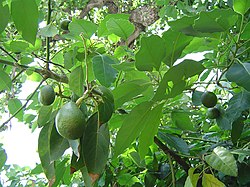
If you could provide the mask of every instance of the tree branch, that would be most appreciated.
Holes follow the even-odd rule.
[[[189,168],[190,168],[189,164],[188,164],[178,155],[173,151],[170,149],[165,145],[155,136],[154,139],[155,145],[156,143],[158,147],[167,155],[169,154],[179,165],[181,165],[182,168],[188,173]]]
[[[53,72],[51,70],[38,68],[26,66],[27,65],[22,65],[17,63],[11,62],[6,60],[0,59],[0,63],[1,63],[15,67],[16,67],[23,70],[23,69],[25,70],[30,69],[39,74],[44,78],[42,79],[45,79],[50,78],[59,82],[66,83],[67,85],[68,81],[68,77],[66,75],[62,74],[60,75]]]

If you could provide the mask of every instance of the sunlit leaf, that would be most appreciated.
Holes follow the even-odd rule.
[[[70,73],[69,82],[69,86],[71,90],[72,91],[76,94],[80,96],[82,96],[83,95],[84,85],[83,86],[84,82],[84,76],[82,67],[81,65],[77,67]]]
[[[41,27],[39,34],[44,37],[53,37],[57,34],[58,34],[59,31],[57,29],[54,25],[50,24],[46,26],[42,28]]]
[[[225,184],[224,184],[216,178],[211,174],[208,174],[204,173],[202,179],[202,185],[208,187],[225,187]]]
[[[2,70],[0,68],[0,91],[6,90],[10,91],[12,86],[12,82],[8,74]]]
[[[97,27],[93,22],[82,19],[75,19],[69,24],[69,28],[70,34],[72,34],[76,36],[80,36],[82,33],[83,37],[85,37],[89,39],[96,31]]]
[[[1,19],[0,26],[0,34],[3,32],[8,23],[10,16],[9,8],[7,4],[4,6],[2,4],[0,0],[0,15]]]
[[[20,121],[24,120],[23,119],[23,115],[24,113],[23,109],[19,111],[19,110],[22,106],[22,104],[20,100],[15,98],[14,99],[10,99],[8,102],[8,107],[10,114],[14,115],[17,111],[18,113],[14,116]]]
[[[238,174],[238,169],[236,163],[236,161],[234,157],[226,148],[222,147],[216,147],[210,155],[205,156],[205,159],[208,164],[213,168],[227,175],[236,177]]]
[[[248,0],[234,0],[233,3],[233,5],[234,11],[242,15],[243,15],[247,12],[250,7],[250,1]]]

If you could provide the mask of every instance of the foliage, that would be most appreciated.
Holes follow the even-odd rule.
[[[205,186],[250,186],[250,181],[247,174],[250,168],[250,122],[249,113],[250,105],[249,80],[250,32],[249,13],[250,3],[246,0],[166,0],[126,1],[94,0],[84,1],[0,0],[0,77],[1,115],[8,111],[10,118],[0,124],[1,132],[10,126],[11,119],[16,118],[21,122],[30,126],[34,130],[39,128],[38,151],[41,162],[34,169],[5,165],[7,156],[1,145],[0,150],[0,171],[4,171],[11,186],[69,186],[77,183],[82,186]],[[81,118],[86,118],[87,124],[77,140],[68,140],[59,135],[55,126],[55,116],[64,104],[69,102],[75,102],[82,112]],[[207,119],[208,108],[201,104],[203,92],[213,92],[218,99],[216,106],[220,114],[214,119]],[[55,101],[48,106],[43,106],[38,100],[38,91],[45,85],[53,86],[56,96]],[[18,95],[28,79],[38,86],[25,100]],[[191,58],[191,54],[201,55],[203,59]],[[67,28],[61,28],[61,22],[67,20]],[[66,150],[72,151],[70,155],[64,155]]]

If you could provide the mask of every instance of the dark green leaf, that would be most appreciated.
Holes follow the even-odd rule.
[[[8,74],[4,72],[4,71],[0,69],[0,91],[6,90],[10,91],[12,86],[12,82]]]
[[[55,170],[56,179],[52,186],[53,187],[57,187],[62,179],[66,170],[66,166],[67,168],[66,164],[68,160],[68,158],[64,158],[64,160],[60,161],[56,166],[56,172]]]
[[[156,123],[149,118],[153,116],[152,115],[151,111],[152,103],[150,102],[143,102],[134,107],[132,111],[127,115],[123,122],[122,126],[119,130],[117,134],[115,145],[115,156],[117,156],[122,153],[125,149],[129,147],[133,141],[137,138],[147,123]]]
[[[84,76],[82,67],[81,65],[77,67],[70,73],[69,82],[69,86],[71,90],[72,91],[76,94],[80,96],[84,95],[83,94],[84,88]]]
[[[10,99],[8,102],[8,107],[10,114],[14,115],[22,106],[22,104],[20,100],[15,98],[16,99]],[[19,121],[22,121],[23,120],[23,116],[24,112],[23,109],[19,111],[15,116]]]
[[[172,120],[176,127],[177,127],[183,130],[188,130],[193,131],[195,130],[192,122],[191,121],[189,116],[188,113],[187,113],[183,111],[173,111],[171,114]]]
[[[203,103],[201,101],[201,97],[204,92],[199,91],[195,90],[192,94],[192,101],[193,105],[198,106],[199,106]]]
[[[50,160],[53,161],[57,160],[58,159],[62,156],[65,151],[65,150],[69,148],[69,145],[68,140],[59,135],[56,129],[55,125],[53,125],[50,137]]]
[[[35,1],[33,0],[16,0],[11,2],[11,14],[16,27],[19,33],[20,32],[21,33],[23,38],[27,41],[34,45],[35,44],[36,36],[38,28],[38,7]]]
[[[72,174],[77,171],[81,169],[85,166],[85,163],[83,155],[81,154],[80,158],[78,158],[73,152],[71,158],[70,173]]]
[[[246,91],[243,91],[238,93],[231,98],[228,103],[228,107],[226,111],[226,115],[231,122],[235,121],[236,120],[240,117],[242,112],[249,109],[250,107],[250,93]]]
[[[64,55],[64,65],[66,69],[70,69],[71,68],[75,65],[76,61],[76,51],[74,50],[73,50],[66,52]]]
[[[118,19],[123,19],[128,20],[130,15],[128,14],[110,14],[108,15],[103,19],[99,25],[98,30],[98,35],[99,37],[106,36],[110,34],[111,34],[107,26],[107,22],[111,19],[120,20]]]
[[[135,28],[134,25],[127,20],[125,19],[116,19],[112,18],[108,20],[106,24],[107,27],[110,32],[113,33],[118,36],[125,40],[132,34]]]
[[[130,81],[125,81],[125,82],[121,84],[113,90],[113,92],[115,100],[115,108],[119,108],[120,107],[126,102],[131,100],[135,97],[143,93],[151,84],[149,81],[141,79],[138,79]]]
[[[101,89],[102,95],[102,102],[98,105],[99,119],[100,124],[102,124],[108,122],[112,116],[112,115],[114,111],[114,98],[112,92],[107,88],[103,86],[99,87],[100,91]]]
[[[54,162],[51,162],[50,155],[50,137],[52,129],[54,125],[54,121],[51,121],[51,122],[44,126],[40,132],[38,140],[38,151],[41,162],[43,169],[44,172],[46,176],[49,180],[53,180],[55,177],[55,173]]]
[[[181,56],[182,52],[187,45],[192,41],[193,37],[185,35],[183,33],[170,30],[167,30],[163,35],[163,39],[165,40],[166,46],[166,55],[164,59],[164,63],[168,65],[168,66],[172,66],[177,59]]]
[[[1,19],[0,26],[0,34],[4,31],[6,26],[7,26],[10,16],[9,8],[7,4],[4,6],[3,7],[1,0],[0,2],[0,15]]]
[[[233,7],[235,12],[236,12],[242,15],[242,16],[247,12],[250,7],[250,1],[248,0],[234,0]]]
[[[250,63],[241,63],[243,64],[234,63],[229,69],[226,74],[226,77],[229,81],[234,82],[238,85],[241,86],[247,90],[250,91]]]
[[[117,72],[111,65],[116,63],[111,59],[111,58],[105,55],[98,55],[94,57],[93,58],[92,60],[93,64],[93,68],[94,74],[96,78],[103,86],[108,87],[114,82],[116,78]]]
[[[107,124],[103,124],[100,128],[99,125],[98,118],[98,114],[96,113],[91,116],[87,122],[87,126],[85,130],[85,133],[82,139],[81,145],[82,147],[82,151],[88,171],[89,173],[94,174],[98,174],[98,175],[102,173],[105,167],[108,158],[109,152],[109,130]]]
[[[238,167],[239,167],[239,171],[237,179],[239,181],[240,185],[245,186],[249,185],[250,181],[249,174],[250,169],[250,165],[245,163],[240,163]]]
[[[71,35],[72,34],[76,36],[78,36],[82,34],[84,35],[82,36],[89,39],[96,31],[97,27],[94,23],[93,23],[89,21],[82,19],[77,19],[73,20],[69,25],[69,29]]]
[[[173,136],[173,135],[161,132],[159,132],[159,137],[170,146],[174,148],[175,150],[187,155],[189,154],[189,149],[187,144],[183,139],[176,136]]]
[[[143,159],[148,152],[149,150],[149,146],[153,144],[154,140],[154,136],[157,134],[159,123],[160,125],[160,119],[162,116],[162,110],[163,104],[161,104],[157,106],[151,109],[151,110],[148,114],[149,121],[146,121],[139,137],[139,144],[138,148],[141,160],[142,159]]]
[[[232,123],[231,138],[233,143],[235,144],[238,140],[240,137],[243,130],[244,124],[244,122],[241,116],[240,118],[239,118]]]
[[[165,43],[163,39],[156,35],[152,35],[149,37],[143,37],[141,40],[141,47],[140,49],[135,56],[136,60],[135,64],[137,69],[141,71],[152,71],[154,67],[157,71],[158,70],[165,55],[166,48],[165,47]]]
[[[225,175],[234,176],[236,177],[238,175],[238,171],[235,158],[234,157],[226,148],[222,147],[216,147],[210,155],[205,156],[205,159],[208,164],[213,168],[225,174]]]
[[[195,20],[194,26],[195,30],[206,33],[221,32],[227,31],[230,28],[235,24],[238,18],[237,14],[236,14],[230,9],[213,9],[215,10],[205,12],[205,11],[200,13],[199,18]]]

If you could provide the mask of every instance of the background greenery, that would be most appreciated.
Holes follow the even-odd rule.
[[[10,120],[14,118],[33,129],[41,129],[38,139],[38,151],[41,163],[32,169],[15,165],[6,165],[7,154],[0,144],[0,171],[5,171],[9,181],[0,185],[21,186],[70,186],[74,184],[81,186],[198,186],[249,186],[250,154],[250,122],[249,118],[250,98],[250,66],[249,62],[250,32],[249,15],[250,0],[149,0],[139,1],[94,0],[86,1],[0,0],[0,106],[1,114],[9,113],[11,117],[0,124],[1,132],[9,128]],[[59,108],[70,100],[77,102],[86,115],[87,125],[82,137],[77,140],[66,140],[57,133],[53,120]],[[201,96],[205,90],[214,92],[218,99],[216,107],[220,110],[220,116],[214,120],[206,117],[207,108],[202,105]],[[51,106],[43,106],[38,101],[38,90],[45,84],[52,85],[56,93],[56,99]],[[38,83],[38,87],[23,101],[17,96],[27,79]],[[184,57],[189,54],[203,52],[204,58],[198,61]],[[60,23],[66,19],[71,21],[67,27],[60,28]],[[64,151],[69,148],[73,151],[71,155],[64,155]],[[47,175],[45,179],[41,173]]]

